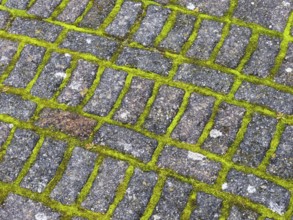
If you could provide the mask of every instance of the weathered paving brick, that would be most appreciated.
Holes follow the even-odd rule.
[[[120,107],[117,111],[114,116],[114,119],[122,122],[125,123],[135,124],[137,120],[143,111],[144,111],[146,104],[152,93],[152,89],[154,84],[154,81],[149,80],[138,77],[134,77],[132,80],[129,90],[125,96]]]
[[[221,92],[227,94],[229,91],[232,85],[234,77],[231,75],[224,73],[220,71],[208,68],[195,65],[191,64],[183,63],[185,64],[180,65],[176,74],[174,78],[174,80],[182,81],[196,85],[201,87],[205,87],[209,88],[218,92]]]
[[[171,68],[172,64],[170,59],[166,58],[161,54],[157,52],[154,52],[140,49],[125,47],[127,48],[124,48],[118,59],[116,63],[119,65],[126,65],[138,68],[143,70],[152,72],[163,75],[167,75]]]
[[[4,11],[0,10],[0,29],[5,29],[10,18],[10,14],[6,11]]]
[[[272,109],[286,114],[292,114],[293,112],[293,105],[292,107],[293,99],[293,95],[288,93],[282,92],[270,87],[263,85],[257,85],[244,81],[238,90],[235,95],[235,98],[239,100],[243,100],[256,104],[267,106]]]
[[[212,129],[209,134],[202,146],[203,149],[208,150],[214,153],[223,155],[225,154],[234,141],[237,133],[241,125],[242,120],[244,115],[245,109],[232,105],[226,103],[222,103],[219,107]]]
[[[91,172],[92,172],[97,155],[93,152],[87,151],[80,147],[76,147],[73,151],[72,155],[65,171],[61,179],[53,190],[50,195],[51,198],[56,200],[64,204],[71,204],[75,201],[77,197],[87,180]]]
[[[34,132],[29,130],[17,129],[11,142],[7,149],[6,153],[3,159],[0,163],[0,180],[4,182],[10,182],[14,181],[21,170],[24,164],[32,152],[32,151],[36,144],[39,138],[39,136],[35,133]]]
[[[183,90],[165,85],[164,85],[160,87],[159,92],[153,105],[148,116],[145,121],[144,127],[150,131],[154,132],[158,134],[162,134],[166,133],[168,127],[171,123],[173,119],[176,115],[178,111],[183,98],[184,92]]]
[[[60,47],[66,48],[84,53],[89,53],[100,58],[109,60],[111,58],[115,51],[117,47],[117,43],[115,41],[102,37],[90,34],[72,31],[70,31],[62,43]]]
[[[117,15],[111,24],[106,28],[106,32],[117,37],[125,37],[125,36],[129,31],[131,27],[134,23],[138,16],[141,12],[141,3],[137,2],[127,1],[125,1],[121,7],[121,8]]]
[[[57,19],[61,21],[69,23],[73,23],[84,11],[86,7],[88,4],[89,0],[82,0],[84,1],[76,0],[70,0],[62,12],[58,15]]]
[[[82,203],[81,205],[86,208],[92,211],[97,212],[105,213],[114,200],[117,188],[123,180],[126,170],[128,166],[126,162],[120,161],[110,158],[106,158],[100,166],[98,175],[95,180],[87,197]]]
[[[8,124],[1,121],[0,122],[0,149],[1,151],[1,146],[4,144],[8,137],[10,133],[10,131],[13,126],[13,124]]]
[[[268,36],[261,35],[258,41],[258,45],[257,48],[252,55],[249,61],[245,66],[243,70],[244,73],[248,74],[252,74],[259,77],[263,78],[268,76],[272,67],[274,66],[276,56],[278,55],[280,43],[280,40],[276,38],[266,37]]]
[[[147,162],[150,160],[153,153],[157,145],[157,141],[153,139],[147,137],[143,135],[132,130],[113,125],[104,124],[95,135],[94,139],[94,143],[100,145],[109,147],[120,152],[129,154],[143,161],[143,162]]]
[[[76,69],[74,70],[68,83],[61,93],[58,98],[58,102],[65,103],[70,106],[75,106],[79,104],[81,102],[90,86],[91,86],[93,81],[95,78],[98,66],[94,64],[84,60],[79,60]]]
[[[229,220],[257,220],[259,215],[257,215],[259,214],[250,210],[244,209],[241,207],[236,206],[232,206],[228,219]]]
[[[20,185],[22,187],[27,188],[35,192],[41,193],[52,179],[55,175],[56,171],[62,160],[64,152],[67,146],[65,142],[55,140],[50,138],[46,138],[42,146],[35,162],[30,169],[22,181]]]
[[[192,186],[187,183],[184,183],[174,179],[170,178],[168,178],[165,184],[159,201],[150,219],[152,220],[161,219],[170,219],[168,220],[175,219],[180,219],[180,216],[183,211],[185,207],[191,191],[192,187]]]
[[[18,43],[8,40],[4,39],[0,39],[0,75],[4,72],[17,50]]]
[[[248,45],[251,32],[249,28],[232,25],[229,34],[225,40],[225,41],[219,52],[219,53],[216,59],[216,63],[226,66],[230,68],[236,68],[241,58],[244,56],[246,47]]]
[[[66,76],[66,69],[70,66],[71,56],[67,54],[61,54],[53,52],[48,62],[45,66],[36,82],[33,87],[31,91],[32,95],[47,99],[50,99],[59,88],[62,82]]]
[[[28,100],[25,100],[20,96],[12,94],[0,93],[0,114],[6,114],[21,120],[26,121],[32,116],[34,112],[36,107],[35,103]]]
[[[139,219],[142,215],[147,205],[152,194],[153,188],[157,180],[157,175],[153,172],[144,172],[137,168],[136,168],[132,177],[129,184],[123,199],[118,205],[114,212],[113,219],[130,220],[134,220]]]
[[[5,5],[10,8],[14,8],[23,10],[27,8],[28,4],[31,1],[29,0],[7,0],[6,4]]]
[[[222,200],[218,198],[213,196],[214,195],[207,194],[203,192],[198,192],[196,196],[196,207],[192,213],[190,217],[191,220],[204,219],[215,220],[219,219],[221,211],[222,201]]]
[[[49,1],[45,0],[36,0],[36,1],[28,11],[28,13],[39,16],[43,18],[47,18],[50,17],[50,16],[58,5],[60,4],[62,0],[53,0]]]
[[[201,23],[200,28],[198,31],[196,39],[188,51],[186,55],[189,57],[194,57],[196,58],[205,60],[209,58],[213,50],[219,41],[221,37],[222,27],[223,29],[223,23],[220,23],[216,21],[208,20],[203,20]]]
[[[176,18],[176,21],[173,28],[172,29],[168,34],[166,38],[161,42],[159,46],[176,52],[179,53],[183,45],[188,39],[193,29],[194,23],[196,19],[194,16],[179,13]]]
[[[12,71],[9,76],[4,82],[4,84],[9,85],[14,87],[18,87],[25,88],[30,81],[32,80],[36,73],[38,67],[43,57],[45,50],[45,48],[31,45],[26,45],[21,53],[19,60],[16,63],[13,70]]]
[[[276,128],[277,120],[263,115],[255,114],[249,124],[243,140],[233,158],[233,161],[247,166],[256,167],[260,164],[270,146],[270,143]]]
[[[212,113],[213,104],[215,100],[213,97],[209,97],[201,95],[194,93],[192,93],[189,99],[189,102],[186,110],[182,117],[172,133],[171,137],[178,140],[190,143],[196,143],[202,132]]]
[[[54,25],[50,23],[43,21],[17,17],[12,23],[12,25],[9,29],[8,31],[13,34],[25,35],[26,36],[43,40],[51,42],[53,42],[56,40],[62,29],[62,27]]]
[[[204,155],[175,147],[171,146],[165,146],[159,158],[158,165],[160,167],[170,169],[182,175],[194,178],[198,180],[209,184],[213,184],[217,178],[218,173],[222,166],[218,163],[207,159]]]
[[[63,132],[69,135],[77,137],[81,139],[87,139],[94,128],[96,124],[95,120],[78,115],[78,114],[58,109],[53,109],[45,108],[40,114],[39,119],[35,124],[38,126],[45,128],[48,128]]]
[[[101,116],[105,116],[109,113],[117,99],[124,85],[126,77],[127,74],[123,71],[118,71],[113,69],[107,68],[104,72],[100,80],[100,82],[93,95],[89,101],[85,106],[83,110],[87,112]]]
[[[222,187],[225,191],[241,196],[245,197],[249,199],[254,202],[262,204],[278,214],[283,214],[287,209],[290,199],[290,195],[289,191],[273,183],[266,180],[260,178],[252,174],[246,174],[232,169],[228,174],[227,179],[227,183],[224,183]]]
[[[293,126],[287,126],[281,137],[281,139],[278,147],[275,154],[272,158],[268,167],[267,171],[275,175],[279,176],[283,178],[293,178]]]
[[[26,220],[33,220],[31,219],[40,220],[44,220],[48,219],[53,220],[58,220],[61,218],[61,214],[58,213],[43,205],[43,204],[21,196],[13,194],[10,193],[3,203],[0,207],[0,219]]]
[[[142,21],[141,25],[136,33],[135,32],[134,39],[135,41],[142,44],[146,46],[151,45],[157,36],[158,36],[162,29],[170,13],[170,10],[168,9],[163,8],[159,6],[152,5],[147,8],[146,16]]]

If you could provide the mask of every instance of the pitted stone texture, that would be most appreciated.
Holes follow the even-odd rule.
[[[56,171],[62,160],[64,152],[67,146],[65,142],[55,140],[50,138],[46,138],[39,152],[35,162],[30,169],[22,181],[20,185],[22,187],[27,188],[35,192],[41,193],[52,179],[55,175]]]
[[[169,0],[152,0],[160,4],[165,5],[169,3],[171,1]]]
[[[221,167],[220,163],[215,162],[210,160],[205,156],[201,154],[189,151],[175,147],[171,146],[165,146],[159,158],[158,165],[159,167],[164,168],[170,169],[182,175],[189,177],[194,178],[198,180],[209,184],[213,184],[217,178],[218,172],[220,171]]]
[[[48,62],[45,66],[36,82],[33,87],[31,91],[31,95],[37,96],[41,98],[48,99],[52,98],[54,94],[59,88],[61,84],[66,76],[66,69],[70,66],[71,56],[66,54],[61,54],[53,52]]]
[[[4,144],[8,137],[10,133],[11,129],[13,126],[13,124],[8,124],[1,121],[0,122],[0,151],[3,144]]]
[[[276,56],[278,55],[280,43],[280,40],[276,38],[266,37],[268,36],[261,35],[259,38],[257,48],[252,55],[249,61],[245,66],[243,70],[244,74],[250,74],[263,78],[268,76],[272,67],[274,66]]]
[[[214,102],[215,98],[201,95],[194,93],[192,93],[189,99],[189,102],[186,110],[179,122],[172,133],[171,137],[175,139],[193,144],[196,143],[209,119],[212,113],[212,109]]]
[[[89,0],[82,0],[84,1],[76,0],[70,0],[62,12],[58,15],[57,19],[64,22],[69,23],[73,23],[84,11],[89,2]]]
[[[46,18],[50,17],[53,12],[57,6],[61,3],[62,0],[49,0],[51,1],[43,0],[36,0],[36,1],[31,7],[28,11],[28,13],[39,16],[39,17]]]
[[[293,114],[293,105],[292,107],[293,99],[293,95],[291,94],[276,90],[276,89],[263,85],[257,85],[244,81],[238,90],[235,95],[235,98],[239,100],[244,100],[254,104],[263,105],[268,107],[279,112],[281,112],[287,114]]]
[[[21,120],[26,121],[30,119],[34,112],[36,107],[35,103],[28,100],[25,100],[20,96],[12,94],[0,93],[0,114],[6,114]]]
[[[0,163],[0,180],[4,182],[10,182],[14,181],[21,170],[24,164],[29,157],[39,138],[39,136],[35,133],[29,130],[17,129],[11,142],[7,149],[7,150],[5,155]]]
[[[132,80],[129,90],[125,96],[120,107],[117,111],[114,116],[114,119],[122,122],[125,123],[135,124],[137,120],[143,111],[144,111],[146,104],[152,93],[152,90],[154,83],[153,81],[145,79],[138,77],[134,77]]]
[[[14,8],[23,10],[26,9],[30,1],[31,0],[7,0],[6,4],[4,5],[10,8]]]
[[[152,194],[153,188],[155,186],[157,179],[156,173],[152,172],[144,172],[137,168],[136,168],[132,177],[129,184],[123,199],[118,205],[113,214],[113,219],[130,220],[134,220],[138,219],[142,216]]]
[[[165,8],[159,7],[161,6],[150,5],[147,9],[146,15],[144,19],[142,20],[141,25],[138,30],[135,34],[134,37],[134,41],[140,43],[145,46],[149,46],[152,45],[156,37],[158,36],[162,29],[170,13],[170,10]]]
[[[190,193],[192,188],[192,186],[186,183],[181,182],[177,180],[170,178],[168,178],[165,183],[160,199],[150,219],[152,220],[161,219],[175,220],[180,219],[181,214],[186,205]]]
[[[241,196],[245,197],[249,199],[254,202],[262,204],[278,214],[283,214],[287,210],[290,198],[290,194],[289,191],[273,183],[266,180],[260,178],[252,174],[246,174],[232,169],[228,174],[227,179],[227,183],[225,183],[225,191]]]
[[[62,217],[61,216],[60,214],[43,205],[43,204],[18,195],[13,194],[9,194],[5,201],[4,200],[4,204],[0,206],[0,219],[6,220],[10,219],[17,220],[33,220],[31,219],[40,220],[58,220]]]
[[[172,29],[168,34],[166,38],[160,43],[159,47],[160,47],[174,51],[178,53],[179,53],[183,45],[188,39],[193,29],[194,23],[196,19],[194,16],[179,13],[176,18],[176,21],[173,28]]]
[[[154,102],[149,114],[145,121],[144,127],[150,131],[155,133],[158,134],[162,134],[166,133],[168,127],[171,123],[173,119],[176,115],[178,111],[182,101],[184,95],[184,91],[180,89],[164,85],[160,87],[158,94],[155,101]]]
[[[189,57],[193,57],[204,60],[210,59],[209,58],[213,50],[219,41],[221,37],[222,27],[223,29],[223,23],[220,23],[216,21],[208,20],[203,20],[201,23],[200,28],[198,31],[196,39],[188,51],[186,55]]]
[[[54,25],[50,23],[43,21],[29,19],[25,18],[21,18],[17,17],[12,23],[12,25],[9,29],[8,31],[13,34],[25,35],[26,36],[46,41],[53,42],[56,40],[62,29],[62,27]]]
[[[240,164],[252,167],[257,167],[261,162],[270,146],[271,141],[276,128],[277,120],[263,115],[255,114],[249,124],[243,140],[233,158],[233,161]]]
[[[218,220],[220,216],[222,203],[222,200],[218,198],[213,196],[214,195],[207,194],[203,192],[198,192],[196,196],[196,207],[192,213],[190,217],[190,220],[206,219],[209,220]]]
[[[31,45],[26,45],[22,51],[20,56],[8,78],[4,81],[4,84],[19,88],[25,88],[30,81],[32,80],[35,75],[37,71],[37,69],[43,57],[45,52],[45,48]]]
[[[115,18],[111,24],[106,28],[106,32],[111,35],[118,37],[125,37],[128,32],[141,12],[141,8],[142,4],[139,2],[125,1],[122,5],[120,10]]]
[[[236,68],[239,62],[243,56],[244,56],[246,47],[248,45],[251,32],[249,28],[232,25],[229,34],[226,38],[223,45],[220,50],[218,55],[216,59],[216,63],[226,66],[230,68]]]
[[[250,210],[244,209],[240,207],[234,206],[232,206],[228,219],[229,220],[257,220],[259,215],[256,213]]]
[[[97,65],[84,60],[79,60],[76,68],[73,72],[68,83],[59,96],[57,100],[61,103],[65,103],[70,106],[75,106],[79,104],[81,102],[90,86],[91,86],[93,81],[95,78],[98,66]]]
[[[259,0],[254,0],[252,5],[252,2],[248,2],[245,0],[239,0],[238,5],[234,13],[234,16],[248,22],[252,22],[266,27],[270,29],[276,30],[282,32],[284,30],[289,14],[293,7],[293,3],[289,0],[279,1],[269,0],[265,1]]]
[[[132,156],[141,160],[144,162],[148,162],[150,160],[153,153],[157,145],[157,141],[143,135],[132,130],[113,125],[104,124],[95,135],[94,139],[94,143],[99,145],[106,146],[118,151],[132,155]]]
[[[137,68],[147,71],[153,72],[162,75],[167,75],[171,68],[172,64],[171,60],[167,58],[166,58],[161,54],[157,52],[154,52],[140,49],[132,48],[126,47],[128,48],[124,48],[118,59],[116,63],[119,65],[126,65]]]
[[[10,14],[6,11],[4,11],[0,10],[0,29],[5,29],[10,18]]]
[[[4,39],[0,39],[0,75],[3,73],[11,61],[13,57],[17,50],[18,44],[19,43],[8,40]]]
[[[95,153],[87,151],[82,148],[76,147],[73,151],[68,165],[61,179],[53,190],[50,195],[51,198],[56,200],[62,203],[67,205],[71,204],[75,201],[93,169],[95,161],[97,156]]]
[[[293,126],[287,126],[281,137],[281,139],[278,147],[275,154],[271,160],[269,165],[267,171],[275,175],[279,176],[283,178],[293,178]]]
[[[242,120],[244,115],[245,109],[232,105],[226,103],[222,103],[219,107],[216,117],[214,120],[214,124],[211,130],[209,136],[205,140],[202,146],[203,149],[210,151],[214,153],[222,155],[225,154],[234,141],[237,133],[241,125]]]
[[[227,94],[229,91],[232,85],[234,77],[231,75],[212,69],[204,67],[191,64],[183,63],[185,64],[180,65],[176,74],[174,78],[174,80],[187,82],[201,87],[206,87],[216,91],[219,92]]]
[[[89,113],[94,114],[101,116],[105,116],[111,111],[112,107],[116,101],[124,85],[127,74],[123,71],[118,71],[113,69],[107,68],[101,77],[99,84],[90,100],[89,101],[85,106],[83,110]]]
[[[108,210],[109,206],[113,203],[117,189],[119,185],[123,180],[127,167],[127,163],[110,158],[106,158],[103,162],[99,168],[98,176],[96,178],[86,199],[82,202],[82,206],[92,211],[104,213]]]

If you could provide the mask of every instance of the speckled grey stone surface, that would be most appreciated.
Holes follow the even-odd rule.
[[[236,206],[232,206],[228,219],[229,220],[257,220],[259,216],[258,214],[253,211],[241,208],[241,207]]]
[[[4,144],[8,137],[10,133],[11,129],[13,126],[13,124],[11,124],[5,123],[0,121],[0,151],[3,144]]]
[[[0,39],[0,75],[3,73],[11,61],[11,58],[12,60],[14,54],[16,53],[18,44],[19,43],[8,40],[4,39]]]
[[[62,0],[49,0],[51,1],[43,0],[36,0],[29,10],[28,9],[28,13],[38,16],[43,17],[41,18],[46,18],[50,17],[50,16],[58,5],[60,4]]]
[[[22,9],[22,10],[27,8],[28,4],[29,4],[30,0],[7,0],[6,4],[5,5],[10,8]]]
[[[3,29],[5,29],[10,18],[10,14],[6,11],[4,11],[0,10],[0,30]]]
[[[64,22],[69,23],[73,23],[84,11],[89,2],[89,0],[82,0],[84,1],[76,0],[70,0],[62,12],[58,15],[57,19]]]

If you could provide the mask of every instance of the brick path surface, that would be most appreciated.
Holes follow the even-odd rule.
[[[126,219],[179,220],[192,219],[214,220],[218,219],[249,220],[293,219],[293,0],[285,0],[83,0],[0,0],[0,220],[43,220]]]

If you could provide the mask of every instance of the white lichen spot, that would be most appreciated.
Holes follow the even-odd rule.
[[[293,69],[289,67],[284,70],[288,73],[291,73]]]
[[[41,213],[37,213],[35,216],[35,219],[38,220],[48,220],[48,218],[45,214],[40,212]]]
[[[126,112],[122,112],[120,115],[121,118],[123,119],[127,119],[128,113]]]
[[[284,1],[282,2],[283,6],[288,7],[290,7],[290,2]]]
[[[14,127],[14,125],[12,124],[10,124],[8,125],[10,129]]]
[[[226,182],[222,184],[222,190],[226,190],[228,188],[228,184]]]
[[[91,39],[87,38],[86,40],[87,44],[89,44],[93,41]]]
[[[273,210],[272,211],[281,215],[283,214],[284,207],[280,205],[277,204],[277,203],[270,201],[269,204],[269,209]]]
[[[56,78],[57,77],[64,78],[66,77],[66,73],[62,72],[59,72],[55,73]]]
[[[209,135],[211,136],[209,137],[216,138],[217,138],[223,135],[222,132],[216,129],[213,129],[211,130]]]
[[[160,220],[161,218],[161,217],[157,215],[153,215],[152,218],[153,216],[153,220]]]
[[[196,8],[194,4],[192,3],[188,3],[187,5],[187,9],[192,10],[194,10]]]
[[[251,5],[254,5],[256,3],[252,2],[251,1]]]
[[[65,57],[71,57],[71,55],[67,53],[65,53]]]
[[[251,194],[256,192],[256,188],[254,186],[248,185],[247,190],[247,192]]]
[[[201,154],[189,151],[188,152],[188,158],[189,158],[196,161],[200,161],[206,158],[207,157]]]

